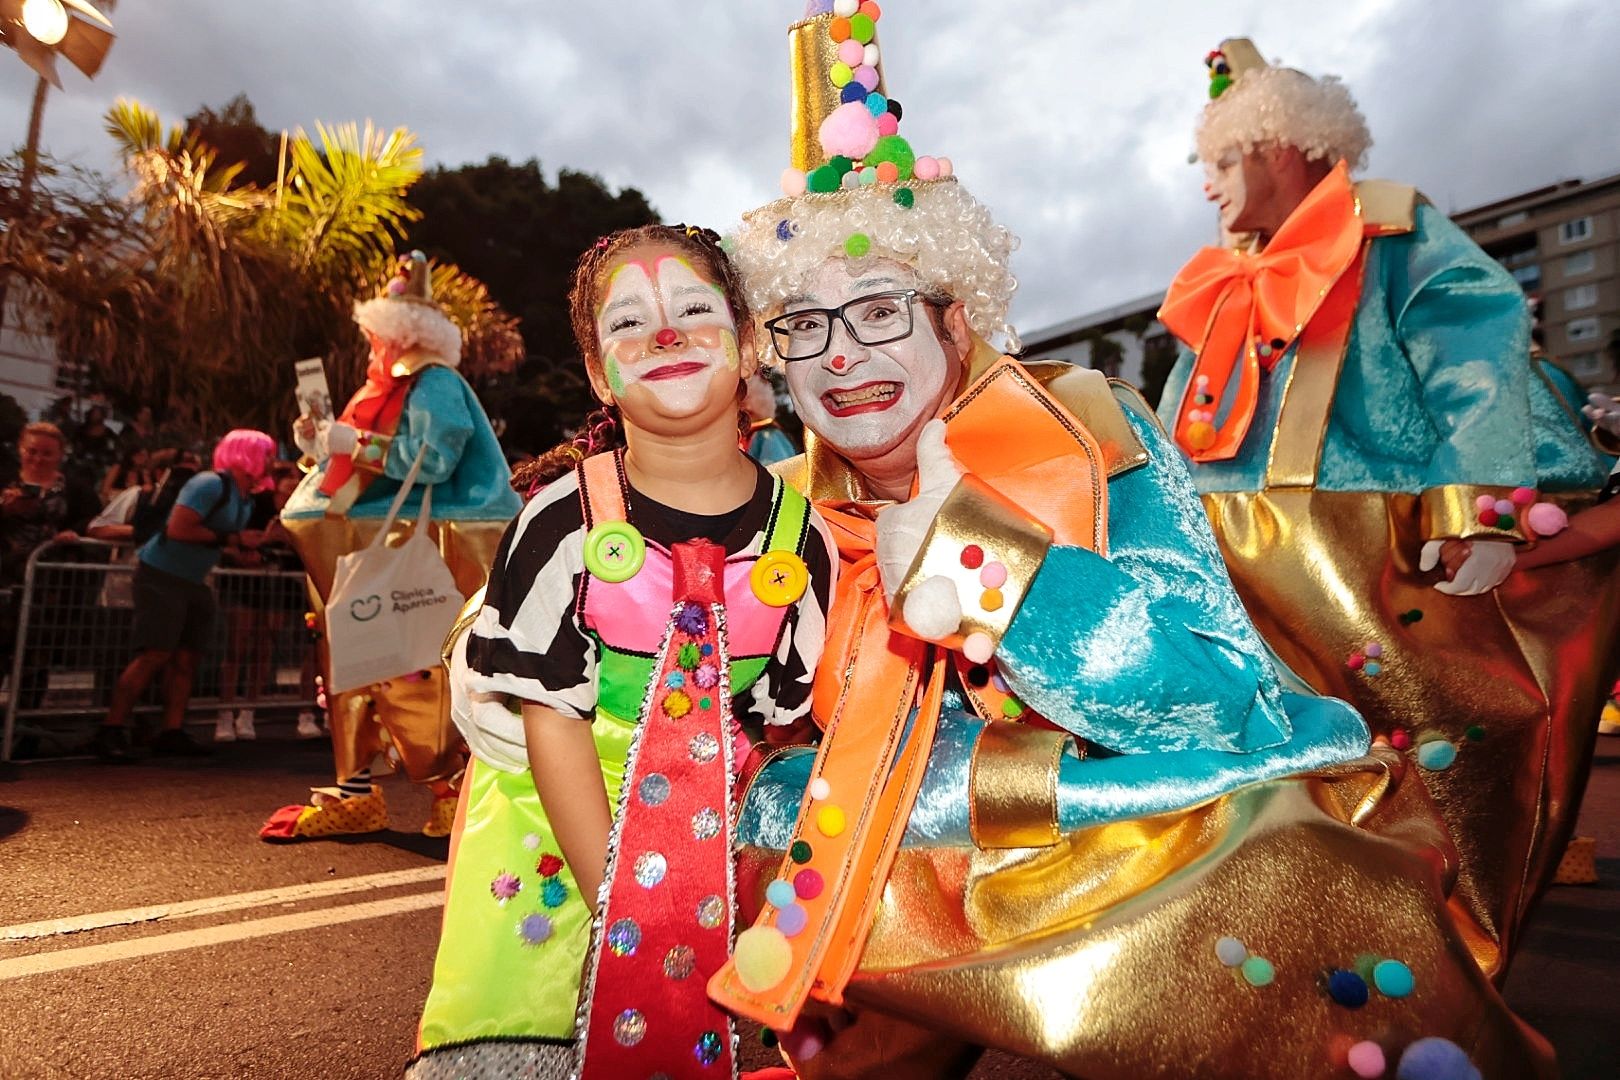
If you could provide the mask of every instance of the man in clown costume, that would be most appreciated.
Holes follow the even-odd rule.
[[[1208,57],[1211,97],[1198,128],[1197,147],[1229,246],[1204,248],[1180,271],[1159,315],[1186,347],[1165,388],[1159,414],[1185,454],[1240,595],[1264,637],[1285,663],[1315,689],[1351,702],[1423,775],[1459,848],[1454,914],[1488,975],[1503,975],[1521,922],[1555,868],[1578,809],[1593,745],[1590,722],[1614,676],[1616,606],[1612,557],[1597,556],[1534,574],[1512,575],[1516,550],[1565,527],[1566,510],[1593,500],[1608,466],[1587,440],[1573,380],[1531,355],[1529,307],[1514,279],[1410,186],[1352,179],[1371,142],[1365,121],[1341,82],[1267,64],[1247,39],[1233,39]]]
[[[1093,372],[1056,364],[1020,364],[988,343],[1006,330],[1013,239],[957,179],[949,160],[914,153],[879,69],[875,4],[813,11],[789,30],[794,74],[793,166],[782,177],[785,197],[744,216],[734,256],[807,432],[807,453],[780,470],[813,499],[837,540],[842,566],[812,700],[821,746],[777,755],[748,784],[739,821],[739,904],[756,915],[708,991],[718,1002],[775,1030],[801,1077],[965,1076],[983,1047],[996,1047],[1092,1080],[1155,1076],[1323,1078],[1386,1059],[1410,1076],[1551,1077],[1551,1051],[1504,1007],[1447,911],[1455,852],[1424,789],[1393,750],[1373,748],[1352,709],[1309,692],[1275,664],[1233,591],[1179,452],[1136,393]]]
[[[311,592],[321,603],[330,594],[337,558],[370,542],[418,454],[422,462],[417,482],[401,511],[400,531],[420,513],[423,489],[430,486],[436,541],[464,597],[482,587],[500,535],[521,504],[510,486],[510,473],[489,420],[468,383],[455,371],[461,355],[461,331],[433,299],[430,266],[421,251],[404,257],[382,296],[356,305],[355,318],[371,346],[366,381],[334,423],[319,431],[308,416],[300,419],[294,436],[314,466],[281,513],[310,577]],[[328,708],[335,755],[335,786],[316,789],[309,803],[279,809],[260,831],[267,840],[289,840],[382,830],[390,824],[382,789],[373,783],[372,766],[386,752],[414,782],[431,785],[434,797],[424,834],[448,836],[454,818],[457,780],[465,762],[465,749],[449,718],[449,698],[442,669],[435,669],[329,697]]]

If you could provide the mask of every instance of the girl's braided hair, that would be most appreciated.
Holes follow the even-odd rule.
[[[652,224],[621,230],[603,237],[581,255],[573,273],[569,297],[570,319],[579,350],[589,371],[599,371],[602,363],[595,319],[603,276],[624,250],[644,244],[670,245],[686,254],[720,286],[738,329],[750,326],[753,318],[738,274],[721,245],[719,235],[712,230],[684,225]],[[527,499],[547,484],[571,471],[583,458],[625,445],[616,405],[606,404],[588,414],[577,433],[556,447],[518,466],[513,472],[512,487]]]

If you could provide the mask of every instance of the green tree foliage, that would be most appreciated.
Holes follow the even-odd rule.
[[[510,449],[535,452],[548,448],[574,429],[594,403],[582,369],[569,320],[567,294],[572,271],[579,254],[608,232],[658,220],[643,194],[630,187],[615,193],[594,175],[564,169],[552,185],[535,159],[516,164],[494,155],[483,163],[429,170],[410,190],[409,201],[422,215],[409,226],[409,243],[436,258],[452,260],[485,283],[494,299],[517,317],[528,356],[514,373],[492,373],[475,383],[493,417],[505,422],[504,440]]]
[[[254,106],[245,94],[238,94],[220,108],[203,107],[182,122],[186,133],[197,142],[212,147],[219,162],[240,165],[237,182],[267,189],[276,182],[280,163],[279,135],[273,134],[259,123]]]
[[[3,237],[3,263],[53,299],[46,319],[55,329],[59,354],[88,365],[92,382],[125,408],[152,403],[169,423],[216,433],[235,425],[284,432],[293,409],[291,364],[302,357],[324,355],[335,395],[344,396],[358,384],[364,366],[365,344],[349,315],[356,300],[375,295],[392,272],[400,236],[419,213],[404,197],[421,173],[420,151],[409,131],[317,125],[315,136],[291,134],[281,181],[266,188],[246,181],[244,162],[225,162],[200,133],[205,127],[165,126],[154,112],[132,101],[121,101],[106,114],[107,130],[120,149],[131,185],[127,198],[114,197],[99,178],[56,172],[44,177],[42,195],[11,224]],[[463,370],[474,378],[513,369],[525,352],[514,323],[476,279],[451,265],[433,270],[438,296],[465,331]]]

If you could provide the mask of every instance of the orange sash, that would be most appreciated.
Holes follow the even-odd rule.
[[[1257,409],[1261,368],[1275,364],[1313,318],[1334,284],[1350,269],[1360,251],[1365,230],[1360,206],[1345,163],[1341,161],[1292,213],[1261,253],[1210,247],[1202,249],[1178,273],[1159,312],[1160,322],[1198,355],[1174,423],[1173,437],[1195,462],[1229,460],[1238,453]],[[1239,381],[1225,418],[1218,425],[1212,420],[1225,401],[1234,372]]]

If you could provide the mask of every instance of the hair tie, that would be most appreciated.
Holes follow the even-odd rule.
[[[594,245],[595,250],[600,251],[606,250],[612,242],[612,235],[606,235],[599,238]]]

